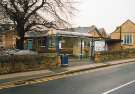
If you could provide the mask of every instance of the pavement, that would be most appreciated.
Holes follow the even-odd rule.
[[[0,75],[0,84],[3,83],[14,81],[19,80],[35,79],[43,77],[49,77],[57,75],[65,74],[70,73],[81,71],[89,70],[99,68],[110,66],[115,65],[126,63],[132,62],[135,61],[135,58],[131,59],[122,60],[114,61],[102,63],[83,63],[85,64],[80,63],[80,66],[78,63],[75,67],[75,65],[66,67],[62,67],[57,69],[50,69],[46,70],[30,71],[26,72],[14,73],[10,74]]]
[[[53,80],[39,83],[36,84],[24,85],[16,87],[5,89],[0,90],[0,94],[135,94],[135,63],[134,59],[129,59],[127,60],[122,61],[124,62],[117,61],[111,62],[106,62],[107,64],[109,63],[110,66],[108,67],[101,68],[97,68],[93,70],[88,70],[81,72],[76,72],[71,75],[72,74],[67,74],[62,77],[61,77],[58,79]],[[76,68],[80,69],[79,66],[73,66]],[[100,62],[99,66],[102,65]],[[111,64],[115,65],[113,66],[111,66]],[[74,70],[75,70],[73,67],[71,68]],[[96,66],[95,64],[92,66]],[[80,68],[84,68],[84,65],[83,67]],[[115,66],[116,64],[118,66]],[[120,63],[119,65],[117,64]]]

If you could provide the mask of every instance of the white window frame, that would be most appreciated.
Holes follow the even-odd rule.
[[[131,33],[125,33],[123,36],[123,44],[126,45],[132,45],[134,40],[133,39],[133,34]]]

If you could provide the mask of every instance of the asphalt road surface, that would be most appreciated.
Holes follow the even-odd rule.
[[[33,85],[21,86],[13,88],[0,90],[0,94],[135,94],[135,63],[129,63],[131,64],[127,64],[110,67],[99,69],[94,70],[96,71],[90,71],[87,73],[85,73],[78,75],[64,78],[50,81],[38,84]]]

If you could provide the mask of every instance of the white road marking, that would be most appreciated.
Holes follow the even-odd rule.
[[[110,90],[103,93],[101,94],[109,94],[117,90],[129,85],[135,82],[135,80],[131,81],[125,84],[119,86]]]

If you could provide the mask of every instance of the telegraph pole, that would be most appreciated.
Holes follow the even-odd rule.
[[[93,61],[94,59],[94,38],[92,36],[91,47],[91,57]]]
[[[122,50],[122,42],[121,44],[122,36],[122,28],[123,27],[119,26],[120,32],[120,47]]]

